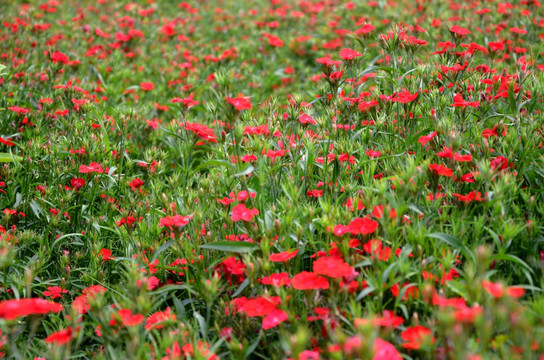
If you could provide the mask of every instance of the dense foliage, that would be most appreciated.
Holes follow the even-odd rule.
[[[535,0],[513,2],[400,0],[347,2],[336,0],[207,1],[173,2],[157,0],[145,1],[3,1],[0,30],[0,207],[0,350],[3,356],[16,358],[199,359],[535,359],[544,357],[544,198],[544,103],[544,6]]]

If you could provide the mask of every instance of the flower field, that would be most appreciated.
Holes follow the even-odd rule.
[[[544,5],[538,1],[306,0],[107,1],[34,0],[3,2],[0,20],[0,357],[19,359],[274,359],[282,360],[353,359],[544,359]]]

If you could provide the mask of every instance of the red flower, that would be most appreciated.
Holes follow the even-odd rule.
[[[430,338],[432,343],[436,340],[433,336],[431,339],[431,330],[425,327],[421,326],[415,326],[413,327],[409,327],[401,333],[401,338],[407,342],[401,345],[405,348],[412,350],[416,350],[420,349],[423,344]]]
[[[85,184],[86,183],[84,179],[80,178],[74,178],[70,180],[70,183],[73,189],[73,190],[77,191],[81,189]]]
[[[389,247],[383,247],[382,241],[378,239],[372,239],[363,245],[363,251],[373,256],[381,261],[388,261],[389,258],[393,250]]]
[[[458,154],[460,153],[455,153],[453,157],[456,161],[461,162],[468,162],[472,161],[472,156],[471,154],[463,155]]]
[[[237,110],[240,111],[248,109],[248,110],[252,109],[251,103],[250,102],[248,98],[244,97],[239,97],[233,98],[225,97],[225,100],[230,104]]]
[[[503,124],[502,128],[502,132],[500,134],[499,132],[498,125],[496,125],[491,129],[486,128],[482,133],[482,137],[487,138],[491,137],[492,136],[498,137],[499,135],[504,136],[506,135],[506,128]]]
[[[283,157],[287,151],[279,149],[281,150],[269,150],[266,152],[266,156],[272,159],[274,159],[277,157]]]
[[[81,295],[75,298],[71,306],[80,314],[85,314],[90,308],[90,301],[98,294],[103,294],[107,289],[100,285],[93,285],[88,287],[83,290]]]
[[[270,255],[269,260],[273,262],[283,262],[288,260],[296,256],[298,252],[297,248],[296,250],[290,251],[285,251],[280,253],[272,254]]]
[[[380,151],[376,151],[369,149],[367,149],[365,153],[365,154],[371,158],[376,158],[381,156],[381,152]]]
[[[70,341],[72,337],[72,329],[70,326],[69,328],[55,332],[48,336],[45,340],[45,342],[50,343],[54,343],[57,345],[62,345]]]
[[[241,283],[245,277],[244,275],[245,265],[242,261],[235,260],[237,259],[233,257],[227,258],[217,266],[215,270],[217,273],[226,275],[229,285],[233,280],[237,283]]]
[[[282,47],[284,44],[283,39],[282,41],[279,37],[272,35],[268,35],[267,38],[268,38],[268,42],[271,46],[278,47]]]
[[[302,114],[298,119],[299,122],[303,124],[307,124],[308,123],[313,124],[317,124],[317,123],[313,118],[306,114]]]
[[[51,59],[53,63],[61,63],[65,64],[69,62],[70,61],[68,56],[65,54],[61,52],[56,51],[52,54],[51,55]]]
[[[176,316],[170,312],[170,308],[168,307],[165,311],[157,312],[154,313],[148,317],[146,321],[145,328],[146,330],[155,329],[159,329],[163,327],[164,327],[164,322],[172,321],[176,321]]]
[[[440,165],[433,163],[434,164],[429,164],[429,170],[430,170],[437,175],[441,176],[440,175],[444,176],[449,177],[453,176],[453,170],[446,167],[447,166]]]
[[[424,146],[433,138],[439,134],[435,131],[430,134],[425,136],[421,136],[418,140],[418,143],[421,143],[422,146]]]
[[[8,300],[0,301],[0,317],[8,320],[12,320],[22,316],[45,314],[51,312],[59,312],[63,309],[62,305],[48,300],[37,298],[25,298],[21,299]]]
[[[467,35],[471,33],[471,31],[465,28],[463,28],[457,25],[454,25],[449,29],[451,33],[462,36]]]
[[[472,307],[461,307],[453,313],[455,320],[460,322],[469,324],[474,322],[475,318],[479,316],[483,313],[483,311],[481,307],[477,305],[476,305]]]
[[[288,316],[286,312],[278,309],[275,309],[270,313],[265,316],[262,321],[262,328],[265,330],[272,328],[283,322],[288,319]]]
[[[161,226],[172,228],[173,226],[180,227],[187,225],[192,218],[193,217],[189,215],[187,216],[177,215],[173,215],[175,216],[167,216],[160,219],[159,224]]]
[[[306,350],[300,353],[297,360],[320,360],[319,352],[318,351],[314,351]]]
[[[419,93],[417,93],[417,92],[413,94],[408,91],[404,91],[400,93],[399,93],[394,97],[391,98],[391,101],[394,102],[404,103],[404,104],[412,102],[418,97]]]
[[[378,227],[378,223],[375,221],[367,217],[362,218],[356,218],[350,222],[349,226],[348,224],[350,234],[360,234],[364,235],[373,233]]]
[[[104,171],[101,165],[95,162],[92,162],[88,165],[90,166],[82,165],[79,168],[79,173],[91,173],[95,172],[101,174],[104,172]]]
[[[249,193],[245,190],[243,190],[234,195],[234,192],[230,192],[229,195],[232,199],[237,201],[241,202],[250,198],[255,198],[257,194],[254,192],[249,192]]]
[[[369,34],[371,32],[375,29],[375,26],[371,24],[365,24],[360,28],[354,31],[355,36],[356,35],[361,35],[359,34],[365,35]]]
[[[333,257],[321,257],[313,263],[313,270],[316,274],[325,275],[333,278],[337,278],[347,276],[351,276],[354,271],[352,267],[339,258]]]
[[[527,30],[516,27],[512,27],[508,30],[512,33],[517,34],[527,34]]]
[[[10,106],[12,107],[8,107],[8,110],[12,111],[19,114],[27,114],[31,111],[29,109],[17,106]]]
[[[438,296],[435,291],[435,293],[433,293],[432,304],[434,305],[442,308],[447,307],[452,307],[458,309],[462,309],[466,308],[466,300],[463,298],[445,298]]]
[[[112,260],[116,258],[111,257],[111,253],[112,254],[111,250],[103,248],[99,251],[99,255],[102,257],[102,261]]]
[[[327,289],[329,288],[329,284],[327,279],[323,277],[318,276],[316,273],[303,271],[292,278],[291,283],[293,287],[298,290],[308,290]]]
[[[348,48],[345,48],[341,50],[339,54],[340,58],[341,58],[347,61],[352,60],[358,57],[362,56],[362,54],[352,49]]]
[[[234,222],[241,220],[248,222],[255,216],[259,214],[259,210],[255,208],[251,209],[249,209],[243,204],[239,204],[234,207],[232,211],[231,218]]]
[[[476,101],[470,102],[468,102],[464,100],[462,95],[460,94],[456,94],[453,99],[454,100],[454,104],[450,104],[450,106],[457,107],[468,107],[466,106],[473,107],[479,107],[480,105],[480,103]]]
[[[149,91],[153,90],[155,86],[154,83],[150,82],[141,82],[140,85],[141,89],[145,91]]]
[[[216,202],[217,201],[222,204],[222,205],[227,206],[231,203],[235,202],[236,201],[230,198],[225,197],[222,199],[216,198]]]
[[[69,292],[68,291],[58,286],[51,286],[53,287],[48,287],[46,291],[43,292],[43,295],[49,297],[50,297],[53,299],[57,298],[61,298],[64,296],[61,294],[65,294]]]
[[[500,42],[490,42],[489,41],[488,46],[490,50],[491,51],[495,51],[495,52],[500,50],[504,50],[504,44]]]
[[[453,158],[453,156],[452,149],[445,146],[444,145],[443,150],[444,151],[436,153],[437,156],[441,158]]]
[[[285,272],[281,272],[283,273],[274,273],[267,277],[264,277],[259,280],[261,284],[268,285],[272,285],[278,287],[291,284],[291,279],[289,278],[289,274]]]
[[[188,109],[199,104],[199,101],[197,101],[193,99],[193,95],[191,94],[189,97],[181,99],[176,97],[172,99],[171,100],[172,103],[182,103],[182,105]]]
[[[415,285],[411,285],[407,283],[406,283],[402,285],[402,289],[398,284],[394,284],[391,288],[391,291],[394,296],[397,297],[400,295],[401,291],[404,291],[404,296],[403,294],[402,300],[408,300],[408,299],[417,297],[419,294],[419,288]]]
[[[372,216],[379,219],[383,218],[384,214],[384,206],[382,205],[377,205],[373,208],[372,215]],[[386,206],[385,209],[390,219],[395,219],[397,216],[396,210],[393,208],[389,208],[389,206]]]
[[[0,143],[5,144],[3,145],[12,146],[16,144],[12,142],[1,137],[0,138]]]
[[[337,65],[337,66],[342,64],[342,62],[338,60],[333,61],[328,57],[324,57],[316,59],[316,62],[321,64],[327,67],[334,66],[332,65]]]
[[[492,170],[503,170],[507,169],[508,165],[508,160],[506,157],[500,156],[495,158],[491,161],[491,162],[490,166]]]
[[[388,310],[384,310],[383,313],[382,317],[374,318],[372,322],[373,326],[374,325],[385,327],[391,327],[396,328],[401,325],[404,321],[403,317],[396,316],[392,311]]]
[[[374,342],[373,348],[374,354],[372,360],[402,360],[401,356],[394,346],[390,343],[378,337]]]
[[[143,322],[144,318],[142,314],[137,314],[133,315],[131,310],[127,309],[121,309],[115,314],[111,314],[111,319],[109,323],[110,326],[114,326],[120,323],[122,326],[129,327],[136,326]]]
[[[472,191],[466,195],[463,195],[455,193],[451,194],[454,196],[460,201],[465,202],[479,201],[483,201],[484,200],[481,196],[481,194],[480,192]]]
[[[141,179],[137,178],[135,179],[133,179],[129,184],[133,191],[141,187],[144,183]]]
[[[252,155],[243,155],[241,158],[242,162],[253,162],[257,161],[257,157],[255,155],[251,154]]]
[[[501,298],[505,295],[510,296],[508,297],[518,298],[524,295],[525,291],[523,288],[517,287],[505,287],[499,283],[495,283],[485,280],[482,283],[482,287],[492,296],[496,298]]]
[[[247,300],[238,310],[246,313],[246,315],[250,317],[265,316],[273,312],[276,308],[276,303],[271,300],[276,300],[273,298],[269,299],[262,297],[258,297],[256,298]]]

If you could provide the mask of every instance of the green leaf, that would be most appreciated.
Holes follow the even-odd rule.
[[[372,286],[369,286],[367,287],[359,293],[355,300],[357,302],[363,299],[374,291],[376,289]]]
[[[194,310],[193,315],[196,320],[198,324],[199,329],[202,336],[202,338],[207,339],[208,333],[208,328],[207,324],[205,320],[201,314],[195,311]]]
[[[9,163],[22,160],[22,157],[18,156],[8,153],[0,153],[0,163]]]
[[[249,279],[246,278],[235,292],[235,293],[230,297],[235,298],[241,294],[246,287],[250,284]]]
[[[158,295],[167,292],[171,292],[179,290],[186,290],[192,294],[197,295],[194,291],[190,286],[181,284],[182,285],[165,285],[154,291],[150,292],[150,294],[154,295]]]
[[[245,176],[252,173],[254,169],[255,168],[251,165],[248,165],[246,169],[240,172],[233,175],[234,177]]]
[[[246,351],[244,355],[245,360],[246,359],[254,352],[258,345],[262,337],[262,331],[260,331],[258,336],[248,348]]]
[[[466,286],[465,284],[461,282],[456,280],[451,280],[453,281],[447,281],[446,283],[448,288],[452,290],[457,294],[463,298],[466,299],[468,298]]]
[[[152,263],[158,258],[159,254],[171,247],[174,243],[175,245],[176,240],[171,240],[167,242],[166,242],[160,246],[154,254],[154,255],[150,263]]]
[[[257,249],[257,246],[251,243],[243,242],[220,241],[212,243],[203,245],[202,244],[201,248],[212,250],[216,250],[223,251],[238,253],[245,253],[250,252]]]
[[[491,261],[509,261],[517,264],[527,270],[529,273],[534,274],[533,270],[528,264],[518,257],[514,255],[508,254],[496,254],[491,257]]]
[[[460,251],[465,257],[474,261],[474,255],[467,246],[461,243],[459,239],[451,235],[444,233],[432,233],[425,236],[435,238],[447,244]]]
[[[195,169],[194,168],[194,172],[197,172],[203,169],[214,168],[221,166],[224,166],[233,170],[236,170],[236,166],[230,162],[229,162],[225,160],[209,160],[199,166]]]

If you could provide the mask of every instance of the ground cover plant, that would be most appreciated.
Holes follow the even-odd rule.
[[[201,359],[544,359],[544,245],[543,162],[544,6],[538,1],[340,1],[336,0],[206,1],[34,1],[1,3],[0,46],[0,353],[6,358]]]

